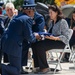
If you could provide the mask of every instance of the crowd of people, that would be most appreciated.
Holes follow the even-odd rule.
[[[0,39],[1,37],[0,45],[0,71],[2,75],[20,75],[20,73],[22,74],[26,74],[29,72],[25,72],[23,69],[23,66],[27,66],[28,55],[28,51],[30,47],[32,48],[34,63],[34,68],[36,69],[35,73],[42,74],[44,74],[50,71],[51,70],[48,65],[46,57],[46,51],[53,49],[61,49],[65,47],[65,45],[69,43],[71,48],[74,44],[75,46],[75,10],[73,13],[72,17],[70,21],[70,28],[66,20],[63,15],[62,10],[61,12],[60,8],[55,5],[50,5],[49,8],[49,14],[50,20],[48,28],[46,26],[46,22],[43,16],[36,11],[36,5],[34,0],[24,0],[24,2],[22,6],[21,11],[16,10],[13,3],[7,3],[5,6],[5,11],[7,12],[4,14],[8,16],[4,19],[0,18]],[[72,37],[70,39],[70,29],[74,30],[73,31]],[[4,64],[3,62],[1,64],[2,55],[3,56]],[[7,65],[5,64],[4,63],[5,63],[9,63]],[[43,39],[41,35],[45,36],[43,37]]]

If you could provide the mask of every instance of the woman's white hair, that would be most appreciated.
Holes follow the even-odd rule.
[[[5,9],[10,8],[16,9],[15,8],[13,3],[7,3],[5,7]]]

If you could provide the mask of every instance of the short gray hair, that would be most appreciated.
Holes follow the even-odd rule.
[[[10,2],[6,4],[5,9],[10,8],[14,8],[15,10],[15,7],[13,3]]]

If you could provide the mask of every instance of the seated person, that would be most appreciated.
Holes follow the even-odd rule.
[[[34,67],[37,68],[39,67],[39,71],[36,72],[38,73],[47,73],[49,70],[49,68],[46,57],[46,51],[48,50],[55,49],[59,49],[57,48],[61,49],[65,47],[65,45],[69,43],[69,31],[70,33],[68,25],[65,19],[63,19],[61,15],[62,15],[61,11],[60,10],[57,6],[53,5],[52,4],[49,8],[49,14],[50,18],[52,21],[51,20],[50,25],[48,31],[48,32],[52,34],[53,35],[47,36],[45,36],[45,40],[43,40],[37,41],[37,42],[32,44],[32,49],[34,57],[33,60],[34,58]]]
[[[72,15],[71,22],[71,24],[70,28],[73,29],[73,33],[72,37],[70,41],[70,46],[73,47],[71,46],[75,45],[75,10]]]

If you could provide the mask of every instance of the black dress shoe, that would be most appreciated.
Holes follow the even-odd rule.
[[[29,73],[25,71],[21,71],[21,74],[27,74]]]
[[[28,74],[28,72],[26,70],[25,72],[22,66],[20,73],[23,74]]]

